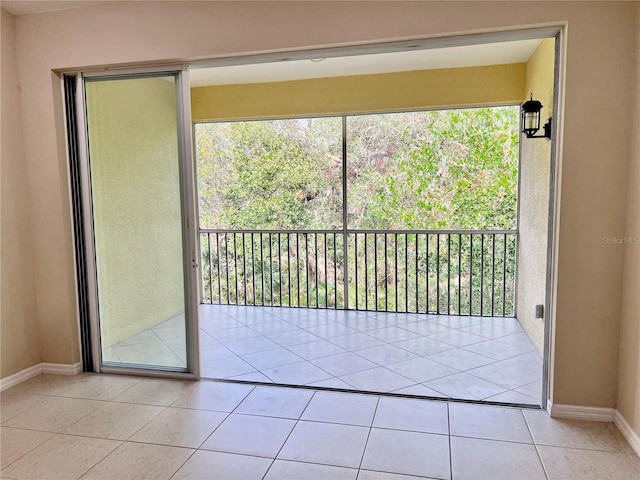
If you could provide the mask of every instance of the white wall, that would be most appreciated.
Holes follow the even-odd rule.
[[[636,39],[638,4],[631,2],[515,2],[304,2],[229,2],[223,3],[157,2],[120,2],[20,18],[17,23],[18,65],[23,92],[22,106],[25,128],[25,158],[30,188],[31,222],[47,235],[34,237],[37,297],[45,361],[71,363],[78,359],[70,227],[60,93],[52,69],[88,65],[195,58],[278,49],[292,49],[423,36],[434,36],[567,22],[566,94],[560,126],[563,133],[560,187],[561,193],[557,274],[557,308],[554,329],[555,338],[553,399],[555,403],[610,407],[616,406],[623,260],[624,250],[602,246],[601,238],[625,233],[626,182],[630,156],[632,107],[627,96],[633,85],[634,66],[629,60],[637,49]]]

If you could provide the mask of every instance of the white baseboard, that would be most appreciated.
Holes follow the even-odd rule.
[[[550,405],[550,416],[554,418],[560,418],[576,420],[607,422],[613,423],[617,412],[615,409],[606,407],[591,407],[571,405],[555,404]]]
[[[616,426],[620,431],[626,439],[636,454],[640,457],[640,435],[634,431],[625,418],[617,410],[613,421]]]
[[[0,380],[0,391],[3,391],[14,386],[30,379],[42,373],[41,363],[25,369],[7,377]]]
[[[76,375],[82,371],[82,364],[79,362],[75,364],[65,364],[41,363],[25,369],[21,371],[0,380],[0,391],[3,391],[30,379],[42,373],[62,375]]]
[[[65,375],[75,375],[82,371],[82,364],[79,362],[75,364],[64,364],[42,363],[40,365],[42,368],[42,373],[48,374]]]
[[[637,455],[640,456],[640,435],[638,435],[624,417],[616,409],[603,407],[589,407],[570,405],[548,404],[550,417],[577,420],[594,421],[614,423]]]

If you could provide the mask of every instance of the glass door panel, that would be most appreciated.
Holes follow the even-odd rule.
[[[98,311],[102,365],[150,368],[177,371],[187,371],[187,320],[188,304],[186,256],[189,249],[185,244],[181,171],[178,74],[163,73],[132,77],[85,78],[86,115],[93,217]]]

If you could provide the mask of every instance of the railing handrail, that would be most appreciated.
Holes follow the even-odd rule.
[[[326,229],[207,229],[199,228],[199,233],[219,233],[226,234],[230,233],[245,234],[288,234],[307,234],[311,233],[332,234],[342,234],[346,233],[351,234],[408,234],[433,235],[437,234],[446,235],[450,234],[461,235],[478,235],[482,234],[491,235],[510,235],[519,233],[516,229],[498,230],[477,230],[473,229],[463,230],[456,229],[450,230],[414,230],[400,229],[396,230],[392,229]]]

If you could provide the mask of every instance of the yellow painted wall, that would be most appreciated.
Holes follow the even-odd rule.
[[[15,18],[2,9],[0,13],[1,21],[1,103],[2,107],[0,148],[1,170],[1,248],[0,353],[0,376],[4,378],[40,362],[40,335],[38,324],[33,258],[31,244],[32,239],[31,218],[28,192],[29,184],[24,162],[22,120],[16,56],[15,29]]]
[[[251,84],[223,85],[192,88],[191,93],[192,117],[194,121],[285,117],[295,115],[316,115],[413,110],[423,108],[444,108],[483,105],[502,105],[520,102],[525,78],[525,63],[480,67],[413,71],[391,73]]]
[[[519,195],[519,228],[517,300],[516,311],[517,317],[539,352],[543,354],[544,340],[544,319],[535,319],[535,304],[545,304],[546,290],[547,249],[551,146],[551,142],[545,139],[528,139],[521,134],[520,186]],[[555,39],[544,39],[526,64],[526,84],[522,101],[529,99],[530,93],[543,104],[541,115],[541,126],[552,116],[555,49]]]
[[[630,240],[623,244],[610,244],[607,248],[624,249],[623,300],[620,333],[620,346],[617,407],[636,433],[640,435],[640,266],[640,11],[637,17],[635,66],[636,64],[635,89],[631,93],[631,101],[635,114],[632,124],[633,136],[631,142],[631,156],[629,160],[626,213],[626,227],[624,231],[624,237]]]
[[[531,2],[524,8],[522,2],[218,2],[206,2],[113,2],[87,7],[18,18],[16,32],[19,76],[22,90],[21,105],[24,126],[24,156],[29,192],[31,223],[47,235],[31,235],[30,250],[34,258],[34,278],[43,361],[69,363],[78,362],[76,306],[74,302],[73,262],[60,87],[52,69],[92,65],[184,60],[265,51],[289,50],[417,37],[437,37],[482,31],[515,29],[543,24],[567,25],[565,90],[561,114],[560,195],[558,234],[556,315],[551,319],[555,332],[553,403],[615,408],[618,400],[618,364],[625,250],[602,247],[602,235],[624,234],[626,228],[627,182],[632,148],[634,108],[628,97],[636,82],[634,59],[638,51],[637,38],[639,6],[638,2]],[[638,348],[633,346],[628,358],[638,356]],[[633,367],[628,374],[639,375]]]
[[[86,88],[88,125],[91,165],[94,223],[101,331],[103,346],[107,347],[158,324],[184,311],[184,298],[177,132],[175,83],[162,78],[89,82]]]

